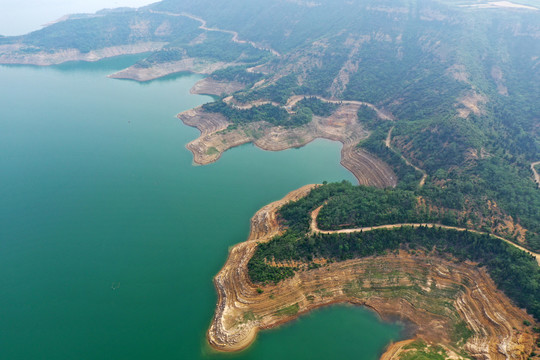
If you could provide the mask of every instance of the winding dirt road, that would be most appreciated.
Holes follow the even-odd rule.
[[[240,40],[238,32],[232,30],[228,30],[224,29],[207,27],[207,23],[206,20],[191,14],[183,12],[179,14],[175,13],[161,11],[149,10],[149,12],[157,14],[178,17],[186,17],[197,21],[201,23],[200,29],[205,31],[226,33],[232,35],[232,41],[239,44],[247,44],[259,50],[263,51],[267,51],[278,57],[281,56],[280,53],[269,47],[266,47],[259,45],[252,41],[246,40]]]
[[[415,169],[423,174],[423,175],[419,183],[419,187],[422,188],[424,185],[427,178],[427,174],[424,170],[419,168],[413,164],[401,154],[391,147],[391,138],[394,127],[391,127],[389,131],[386,138],[385,143],[386,147],[393,151],[397,154],[405,161],[407,165],[411,166]]]
[[[233,96],[228,97],[223,99],[223,101],[237,109],[245,110],[266,104],[270,104],[274,106],[283,108],[290,114],[296,113],[292,110],[296,104],[305,98],[316,98],[323,102],[341,105],[345,105],[366,106],[374,110],[379,118],[383,120],[394,120],[394,117],[389,113],[376,107],[376,106],[370,103],[358,101],[329,99],[318,95],[294,95],[289,98],[284,106],[282,106],[278,103],[265,100],[258,100],[244,104],[239,104],[235,102]]]
[[[394,120],[394,117],[389,113],[376,107],[376,106],[370,103],[358,101],[350,100],[344,100],[328,99],[321,96],[315,95],[296,95],[289,98],[284,108],[288,111],[292,111],[292,108],[300,101],[305,98],[314,97],[324,102],[329,103],[340,105],[347,105],[366,106],[370,108],[375,111],[378,117],[383,120]]]
[[[540,254],[531,251],[508,240],[502,237],[493,234],[465,228],[444,225],[431,223],[404,223],[365,227],[348,229],[334,230],[322,230],[318,228],[317,218],[320,211],[324,205],[323,204],[311,213],[311,221],[310,228],[312,233],[329,234],[340,234],[362,232],[370,231],[380,229],[395,229],[403,226],[415,228],[422,227],[436,228],[437,227],[445,229],[449,229],[459,231],[467,231],[479,234],[492,236],[505,242],[533,256],[540,266]]]
[[[535,162],[531,164],[531,169],[534,175],[534,178],[539,187],[540,187],[540,175],[536,169],[536,166],[540,165],[540,160],[539,162]]]

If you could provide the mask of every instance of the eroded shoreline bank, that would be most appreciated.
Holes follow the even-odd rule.
[[[361,185],[381,187],[395,187],[397,183],[397,177],[391,168],[384,162],[357,146],[360,141],[367,138],[369,134],[358,121],[357,112],[362,103],[344,103],[329,117],[314,116],[311,122],[300,127],[290,128],[272,125],[266,122],[256,122],[243,125],[231,130],[229,126],[233,124],[221,114],[205,112],[201,106],[178,114],[178,118],[189,126],[196,127],[201,133],[199,137],[187,144],[186,148],[193,153],[195,163],[201,165],[209,164],[218,160],[224,152],[231,148],[248,143],[252,143],[263,150],[272,151],[279,151],[303,146],[318,138],[341,142],[343,146],[341,152],[341,164],[353,174]]]
[[[459,354],[459,349],[453,348],[450,331],[456,323],[465,322],[474,333],[462,347],[473,357],[497,359],[511,357],[524,360],[534,347],[534,337],[524,325],[524,320],[534,323],[534,319],[512,303],[495,285],[486,272],[472,263],[458,263],[427,255],[412,255],[405,253],[350,260],[325,265],[320,268],[296,273],[294,277],[283,281],[276,285],[257,286],[251,283],[247,271],[247,264],[259,242],[266,242],[284,230],[277,221],[277,210],[285,203],[296,200],[308,194],[316,185],[308,185],[290,193],[283,199],[268,205],[257,212],[251,220],[251,232],[247,241],[236,245],[231,249],[226,263],[213,281],[218,293],[218,301],[215,314],[207,336],[212,347],[221,351],[238,351],[246,348],[254,341],[259,330],[271,328],[289,321],[315,308],[337,303],[347,303],[366,306],[376,311],[383,319],[396,316],[416,326],[414,337],[445,346],[447,351]],[[399,353],[401,347],[393,344],[381,358],[388,359]],[[395,285],[407,290],[403,294],[395,293]],[[362,286],[357,279],[363,279]]]

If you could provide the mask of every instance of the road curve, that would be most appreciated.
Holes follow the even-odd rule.
[[[483,235],[486,234],[501,240],[535,257],[536,261],[540,266],[540,254],[531,251],[508,240],[502,237],[493,234],[465,228],[444,225],[432,223],[404,223],[365,227],[348,229],[334,230],[319,230],[317,222],[317,216],[324,205],[323,204],[311,213],[311,221],[310,228],[312,233],[329,234],[341,234],[348,233],[365,232],[380,229],[392,229],[406,226],[414,228],[423,227],[428,227],[433,228],[437,227],[445,229],[449,229],[459,231],[467,231]]]
[[[316,95],[294,95],[289,98],[284,106],[278,103],[267,100],[257,100],[243,104],[236,104],[232,95],[223,99],[223,101],[228,104],[237,109],[245,110],[266,104],[270,104],[277,107],[282,107],[290,114],[294,113],[293,108],[297,103],[305,98],[316,98],[323,102],[341,105],[349,105],[366,106],[374,110],[379,118],[383,120],[394,120],[394,117],[390,114],[378,108],[374,105],[370,103],[351,100],[340,100],[324,98],[324,97]]]
[[[183,12],[178,14],[174,13],[161,11],[149,10],[149,12],[163,15],[179,17],[187,17],[197,21],[201,23],[200,29],[202,30],[214,32],[220,32],[232,35],[232,41],[239,44],[248,44],[257,49],[263,51],[267,51],[278,57],[281,56],[280,53],[269,47],[264,47],[255,43],[251,41],[245,40],[240,40],[238,32],[232,30],[228,30],[217,28],[211,28],[207,27],[207,22],[203,19],[194,15],[187,13]]]
[[[531,164],[531,169],[533,173],[534,177],[535,180],[539,187],[540,187],[540,175],[536,169],[536,166],[540,165],[540,161],[539,161]]]
[[[391,150],[397,154],[404,160],[407,165],[411,166],[416,170],[422,173],[423,175],[419,183],[419,187],[422,188],[424,185],[427,178],[427,174],[424,170],[419,168],[413,164],[401,154],[393,149],[391,145],[391,138],[394,127],[391,127],[388,132],[385,142],[386,147]]]

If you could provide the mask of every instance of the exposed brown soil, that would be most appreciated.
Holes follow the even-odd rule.
[[[337,110],[330,117],[320,117],[314,116],[309,124],[295,128],[277,127],[265,122],[259,122],[243,125],[233,130],[226,129],[230,123],[222,115],[207,113],[200,107],[177,115],[187,125],[197,127],[201,132],[201,136],[186,146],[194,155],[195,163],[203,165],[217,161],[223,152],[236,146],[251,142],[263,150],[278,151],[296,147],[301,147],[318,138],[324,138],[341,142],[343,146],[341,153],[341,164],[354,174],[360,184],[382,187],[394,187],[397,183],[397,177],[388,165],[369,153],[356,146],[360,140],[366,138],[369,134],[358,121],[357,116],[358,108],[364,103],[343,101]],[[293,98],[284,108],[291,109],[299,99]],[[386,116],[381,111],[381,116]]]
[[[267,100],[256,100],[249,103],[245,104],[240,103],[235,100],[234,96],[229,96],[225,98],[224,97],[223,101],[234,108],[242,110],[246,110],[263,105],[270,104],[274,106],[278,107],[282,106],[279,103]]]
[[[358,71],[359,59],[355,59],[360,49],[363,42],[367,40],[366,37],[360,37],[359,39],[355,39],[351,37],[346,40],[345,45],[351,48],[347,61],[343,65],[338,74],[334,80],[328,92],[334,97],[341,96],[346,89],[348,84],[350,80],[350,76]]]
[[[290,148],[303,146],[317,138],[326,138],[337,141],[341,141],[344,145],[342,152],[342,164],[353,173],[361,184],[384,187],[389,186],[395,186],[397,178],[388,166],[370,154],[355,146],[359,140],[366,137],[367,133],[358,125],[349,124],[332,125],[329,118],[314,118],[311,124],[298,128],[290,129],[278,127],[273,127],[269,124],[264,122],[249,124],[235,130],[224,130],[229,123],[219,122],[223,127],[211,134],[207,126],[215,127],[215,114],[208,114],[199,109],[197,109],[199,119],[187,118],[185,113],[178,115],[187,125],[196,125],[199,129],[203,129],[206,135],[188,144],[187,148],[193,152],[195,162],[201,164],[207,164],[215,161],[228,149],[245,143],[252,142],[257,146],[265,150],[278,151]],[[344,115],[348,112],[346,108],[338,115]]]
[[[199,81],[194,85],[190,91],[193,94],[213,95],[217,96],[221,96],[225,94],[231,94],[238,91],[243,90],[247,85],[239,82],[223,81],[218,81],[210,78],[206,78]]]
[[[446,73],[453,78],[458,81],[464,82],[465,83],[469,83],[470,74],[466,71],[466,67],[464,65],[456,64],[447,69]]]
[[[190,144],[191,144],[200,139],[205,139],[207,136],[225,129],[231,124],[222,114],[204,112],[200,106],[184,112],[178,115],[184,123],[189,126],[196,127],[201,133],[200,138],[187,145],[187,147],[195,154],[195,161],[199,164],[204,164],[197,161],[200,156],[205,156],[199,154],[190,148]]]
[[[483,105],[488,101],[487,97],[481,94],[475,92],[471,92],[459,99],[459,103],[455,106],[457,106],[458,115],[463,118],[468,118],[471,113],[476,115],[480,115],[484,113]]]
[[[367,306],[379,313],[383,319],[398,317],[414,325],[414,338],[419,338],[429,343],[439,343],[458,353],[466,352],[477,359],[526,359],[533,349],[534,337],[530,329],[523,324],[524,319],[534,324],[534,319],[513,305],[505,295],[496,289],[493,282],[485,271],[470,263],[459,263],[427,255],[411,255],[404,252],[375,258],[366,258],[328,264],[320,268],[296,273],[294,277],[283,281],[276,285],[258,286],[251,283],[247,271],[247,264],[254,252],[258,242],[265,242],[283,231],[277,221],[276,210],[286,202],[296,200],[306,195],[316,185],[308,185],[290,193],[283,199],[266,206],[254,215],[251,222],[251,233],[248,240],[233,247],[225,265],[215,278],[214,282],[218,295],[216,312],[207,335],[210,344],[216,349],[223,351],[237,351],[251,345],[260,329],[267,329],[289,321],[304,313],[321,306],[343,302]],[[456,330],[462,321],[475,333],[463,344],[459,343]],[[406,342],[402,342],[389,348],[383,359],[394,359]]]
[[[0,64],[21,64],[45,66],[58,64],[69,61],[85,61],[92,62],[111,57],[123,55],[128,55],[155,51],[160,49],[167,43],[155,42],[150,42],[138,44],[110,47],[91,51],[87,53],[82,53],[76,49],[71,49],[59,50],[51,53],[44,51],[33,53],[27,53],[28,50],[32,50],[31,46],[19,44],[9,45],[0,45]]]

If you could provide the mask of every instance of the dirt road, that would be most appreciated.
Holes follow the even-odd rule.
[[[422,227],[428,227],[432,228],[439,227],[444,229],[448,229],[460,231],[467,231],[479,234],[486,234],[501,240],[533,256],[540,266],[540,254],[531,251],[508,240],[502,237],[492,234],[475,230],[432,223],[404,223],[365,227],[348,229],[334,230],[319,230],[317,222],[317,216],[324,205],[323,204],[311,213],[311,221],[310,228],[313,233],[328,234],[340,234],[370,231],[380,229],[392,229],[404,226],[415,228]]]
[[[259,50],[267,51],[278,57],[281,56],[280,53],[269,47],[265,47],[248,40],[240,40],[238,32],[231,30],[222,29],[213,27],[207,27],[207,22],[203,19],[194,15],[187,13],[179,13],[179,14],[168,12],[149,10],[152,13],[165,15],[179,17],[187,17],[197,21],[201,23],[200,29],[205,31],[218,32],[224,33],[232,35],[232,41],[239,44],[247,44]]]
[[[540,165],[540,160],[539,162],[535,162],[531,164],[531,169],[534,175],[534,178],[540,188],[540,175],[536,169],[536,166]]]
[[[427,174],[424,170],[419,168],[413,164],[407,159],[392,148],[391,143],[391,138],[394,127],[391,127],[389,131],[386,138],[385,143],[386,147],[398,154],[406,163],[407,165],[411,166],[415,169],[423,174],[423,175],[419,183],[419,188],[423,187],[427,178]]]

